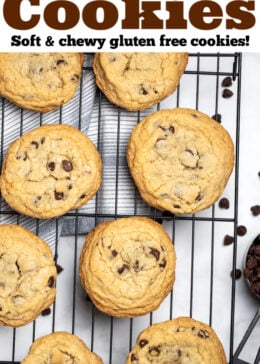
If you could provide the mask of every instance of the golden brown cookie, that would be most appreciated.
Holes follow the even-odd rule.
[[[123,108],[130,110],[141,110],[150,107],[164,99],[175,91],[184,72],[188,61],[188,53],[145,53],[139,52],[137,53],[96,53],[94,59],[93,67],[96,78],[97,85],[111,102]]]
[[[127,360],[126,364],[161,364],[166,363],[193,364],[207,364],[211,363],[218,364],[225,364],[227,363],[223,347],[214,330],[206,324],[187,317],[181,317],[153,325],[142,331],[138,337],[135,346],[129,354]]]
[[[103,362],[101,358],[96,354],[90,351],[85,344],[80,338],[75,335],[71,334],[67,332],[60,331],[42,337],[36,340],[31,346],[28,355],[22,360],[21,364],[66,364],[64,363],[73,364],[102,364]]]
[[[69,101],[74,95],[79,85],[82,69],[84,55],[80,53],[25,53],[0,53],[0,95],[21,107],[41,112],[46,112],[52,110]]]
[[[92,231],[88,235],[80,257],[80,276],[81,282],[91,299],[98,309],[112,316],[121,317],[132,317],[145,314],[156,309],[171,290],[175,279],[175,251],[172,242],[163,227],[153,220],[143,217],[130,217],[108,222],[101,223]]]
[[[131,174],[142,197],[147,203],[160,210],[166,210],[176,214],[193,213],[208,208],[221,196],[232,171],[234,163],[234,150],[233,143],[229,134],[221,125],[206,115],[198,111],[190,109],[177,108],[175,109],[158,111],[145,118],[134,128],[128,144],[127,156],[128,164]]]
[[[1,191],[2,195],[8,204],[15,210],[22,214],[38,218],[50,218],[62,215],[69,211],[77,208],[83,205],[93,197],[97,191],[101,183],[101,171],[102,167],[101,158],[95,146],[86,135],[77,129],[68,125],[57,124],[53,125],[44,125],[30,131],[12,143],[9,147],[3,163],[1,182]]]
[[[53,303],[56,294],[55,283],[57,272],[53,259],[52,252],[47,243],[46,243],[30,231],[18,225],[0,225],[0,325],[5,325],[15,327],[26,325],[37,318],[43,310],[47,308]]]

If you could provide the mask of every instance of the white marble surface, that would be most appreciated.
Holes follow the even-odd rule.
[[[95,311],[95,323],[92,327],[92,306],[86,299],[77,277],[75,295],[75,315],[73,316],[73,297],[74,269],[77,273],[78,267],[74,265],[77,260],[85,237],[63,237],[59,239],[58,252],[59,256],[58,261],[65,269],[58,277],[57,287],[58,293],[56,303],[55,316],[41,317],[33,324],[15,330],[5,327],[0,327],[0,360],[10,361],[13,357],[17,362],[25,356],[33,338],[41,336],[55,330],[75,331],[90,347],[94,341],[92,349],[102,356],[105,364],[122,364],[138,333],[152,322],[159,322],[177,316],[192,314],[193,318],[212,324],[223,343],[227,356],[229,358],[231,291],[231,283],[230,272],[232,268],[233,246],[223,246],[223,235],[233,233],[233,223],[196,222],[193,230],[191,221],[176,221],[173,238],[175,242],[177,257],[177,273],[173,296],[169,295],[156,312],[134,320],[124,319],[114,319]],[[260,97],[260,53],[243,54],[240,144],[239,173],[239,194],[238,223],[246,226],[248,231],[245,237],[238,237],[237,269],[242,267],[242,257],[247,246],[260,231],[260,216],[253,217],[250,210],[251,205],[260,204],[260,179],[258,175],[260,168],[260,122],[258,108]],[[237,347],[259,304],[250,294],[242,278],[236,281],[236,294],[234,338],[234,347]],[[219,111],[222,115],[224,124],[235,140],[235,97],[228,100],[219,98]],[[197,107],[202,111],[213,114],[214,102],[209,103],[210,95],[214,94],[215,84],[211,85],[208,78],[200,78],[200,96]],[[260,331],[259,324],[240,357],[252,364],[259,344]],[[225,211],[215,208],[215,217],[233,218],[234,212],[234,174],[223,194],[231,200],[231,208]],[[184,79],[181,91],[185,90],[180,106],[195,108],[194,96],[195,84],[188,85]],[[213,236],[214,244],[213,282],[211,282],[211,257],[212,251],[211,242]],[[176,100],[171,98],[162,103],[162,107],[173,107]],[[191,303],[191,263],[194,267],[193,278],[192,306]],[[194,261],[191,261],[192,239],[194,233]],[[199,216],[211,216],[212,210],[210,209],[199,214]],[[171,236],[173,231],[170,223],[165,226]],[[211,292],[212,294],[212,308],[210,313]],[[236,83],[232,87],[236,94]],[[14,333],[16,338],[14,347],[13,342]],[[129,334],[132,327],[132,338]]]

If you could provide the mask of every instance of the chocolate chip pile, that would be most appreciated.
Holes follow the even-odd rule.
[[[249,249],[247,253],[244,272],[244,277],[248,280],[249,284],[250,290],[260,298],[260,233],[254,240]]]

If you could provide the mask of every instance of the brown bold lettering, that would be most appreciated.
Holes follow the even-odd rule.
[[[218,4],[213,1],[198,1],[191,6],[189,14],[190,21],[193,26],[199,29],[204,30],[209,30],[217,28],[221,23],[223,14],[222,9]],[[208,17],[214,18],[209,22],[205,22],[204,18],[207,18],[205,17],[210,18]],[[209,10],[205,10],[207,7]]]
[[[103,30],[108,29],[114,26],[116,23],[118,19],[118,11],[115,5],[108,1],[104,1],[100,0],[102,1],[93,1],[89,3],[84,7],[82,15],[84,23],[90,28],[98,30]],[[97,12],[99,8],[103,9],[104,14],[104,18],[102,22],[98,22],[97,17]]]
[[[47,25],[52,28],[58,30],[66,30],[72,28],[78,23],[80,15],[78,8],[75,4],[69,1],[65,1],[61,0],[59,1],[55,1],[46,6],[44,13],[44,19]],[[59,21],[58,16],[58,12],[61,7],[65,10],[65,20],[62,22]]]
[[[159,29],[163,28],[163,21],[157,17],[153,12],[161,9],[161,2],[159,1],[151,2],[147,1],[142,4],[142,10],[140,13],[139,6],[139,0],[122,0],[125,4],[125,19],[122,20],[122,29],[140,29],[140,18],[144,18],[141,21],[142,25],[141,26],[142,29]]]
[[[169,13],[169,18],[166,22],[166,29],[187,29],[187,20],[184,19],[184,6],[183,2],[177,2],[173,1],[175,2],[167,2],[166,5],[166,9]]]
[[[226,8],[227,14],[231,17],[239,20],[239,22],[238,22],[233,19],[227,19],[226,24],[226,28],[229,29],[247,29],[252,28],[255,24],[256,20],[254,15],[249,12],[255,10],[255,1],[233,1],[228,4]],[[244,8],[248,10],[249,11],[244,11],[240,8]]]
[[[35,15],[35,14],[31,16],[30,20],[26,21],[22,20],[20,12],[20,8],[22,1],[23,0],[12,1],[14,0],[5,0],[5,2],[3,8],[3,13],[6,23],[11,27],[15,29],[22,30],[26,30],[31,29],[35,26],[36,26],[39,21],[40,17],[40,15]],[[29,0],[31,5],[35,6],[39,5],[39,0]]]

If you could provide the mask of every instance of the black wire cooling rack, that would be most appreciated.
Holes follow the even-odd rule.
[[[169,213],[162,213],[147,206],[140,198],[127,171],[127,167],[124,161],[128,135],[125,131],[125,120],[131,118],[130,123],[136,124],[143,116],[142,112],[128,113],[111,105],[112,113],[102,111],[110,104],[98,89],[95,97],[94,132],[89,128],[90,137],[96,144],[103,158],[104,168],[103,186],[96,196],[86,208],[71,212],[65,216],[74,226],[73,236],[59,236],[65,221],[63,217],[52,221],[51,230],[53,237],[52,247],[56,262],[60,270],[57,280],[57,297],[53,306],[47,310],[33,323],[21,328],[0,327],[0,363],[19,363],[27,353],[32,342],[39,337],[54,331],[68,331],[81,337],[89,347],[103,358],[105,364],[122,364],[141,330],[153,323],[170,319],[177,316],[190,316],[207,323],[216,330],[224,346],[229,362],[235,364],[234,354],[237,344],[234,340],[235,332],[236,280],[234,276],[230,277],[230,271],[235,270],[237,253],[236,234],[238,210],[238,178],[239,156],[240,112],[242,57],[240,53],[217,53],[199,54],[189,54],[189,63],[176,92],[156,107],[156,109],[180,106],[198,109],[217,119],[230,133],[235,145],[236,155],[234,171],[226,188],[225,195],[230,201],[230,208],[226,210],[220,209],[217,203],[210,208],[195,215],[175,216]],[[101,220],[112,219],[135,215],[144,215],[156,220],[163,224],[174,242],[177,256],[176,280],[174,288],[158,310],[142,317],[130,319],[116,319],[105,315],[97,311],[81,288],[78,276],[78,264],[79,256],[86,234],[81,234],[80,220],[89,221],[94,225]],[[48,119],[43,115],[20,109],[13,105],[16,111],[15,127],[20,135],[24,133],[28,122],[30,128],[47,123],[67,123],[63,116],[71,111],[64,106],[52,113],[54,119]],[[1,160],[10,141],[7,137],[6,121],[12,111],[9,101],[1,99]],[[83,108],[87,86],[84,76],[74,101],[78,104],[76,113],[73,109],[71,114],[77,121],[77,125],[80,130],[84,121]],[[1,200],[0,218],[2,223],[8,221],[26,225],[28,219],[15,213]],[[221,82],[227,77],[231,77],[232,85],[227,87],[234,94],[228,98],[223,97],[224,87]],[[113,147],[114,165],[106,168],[105,163],[109,152],[106,147],[107,140]],[[231,248],[223,246],[223,236],[228,233],[234,236],[234,243]],[[29,219],[35,232],[41,236],[42,226],[38,220]],[[114,118],[114,128],[105,132],[105,124],[108,119]],[[92,65],[84,65],[83,74],[87,73],[92,74]],[[112,192],[107,198],[105,188],[112,188]],[[35,124],[31,124],[31,115],[36,119]],[[129,208],[122,209],[121,202]],[[125,194],[125,183],[128,187]],[[109,207],[105,208],[107,200]]]

